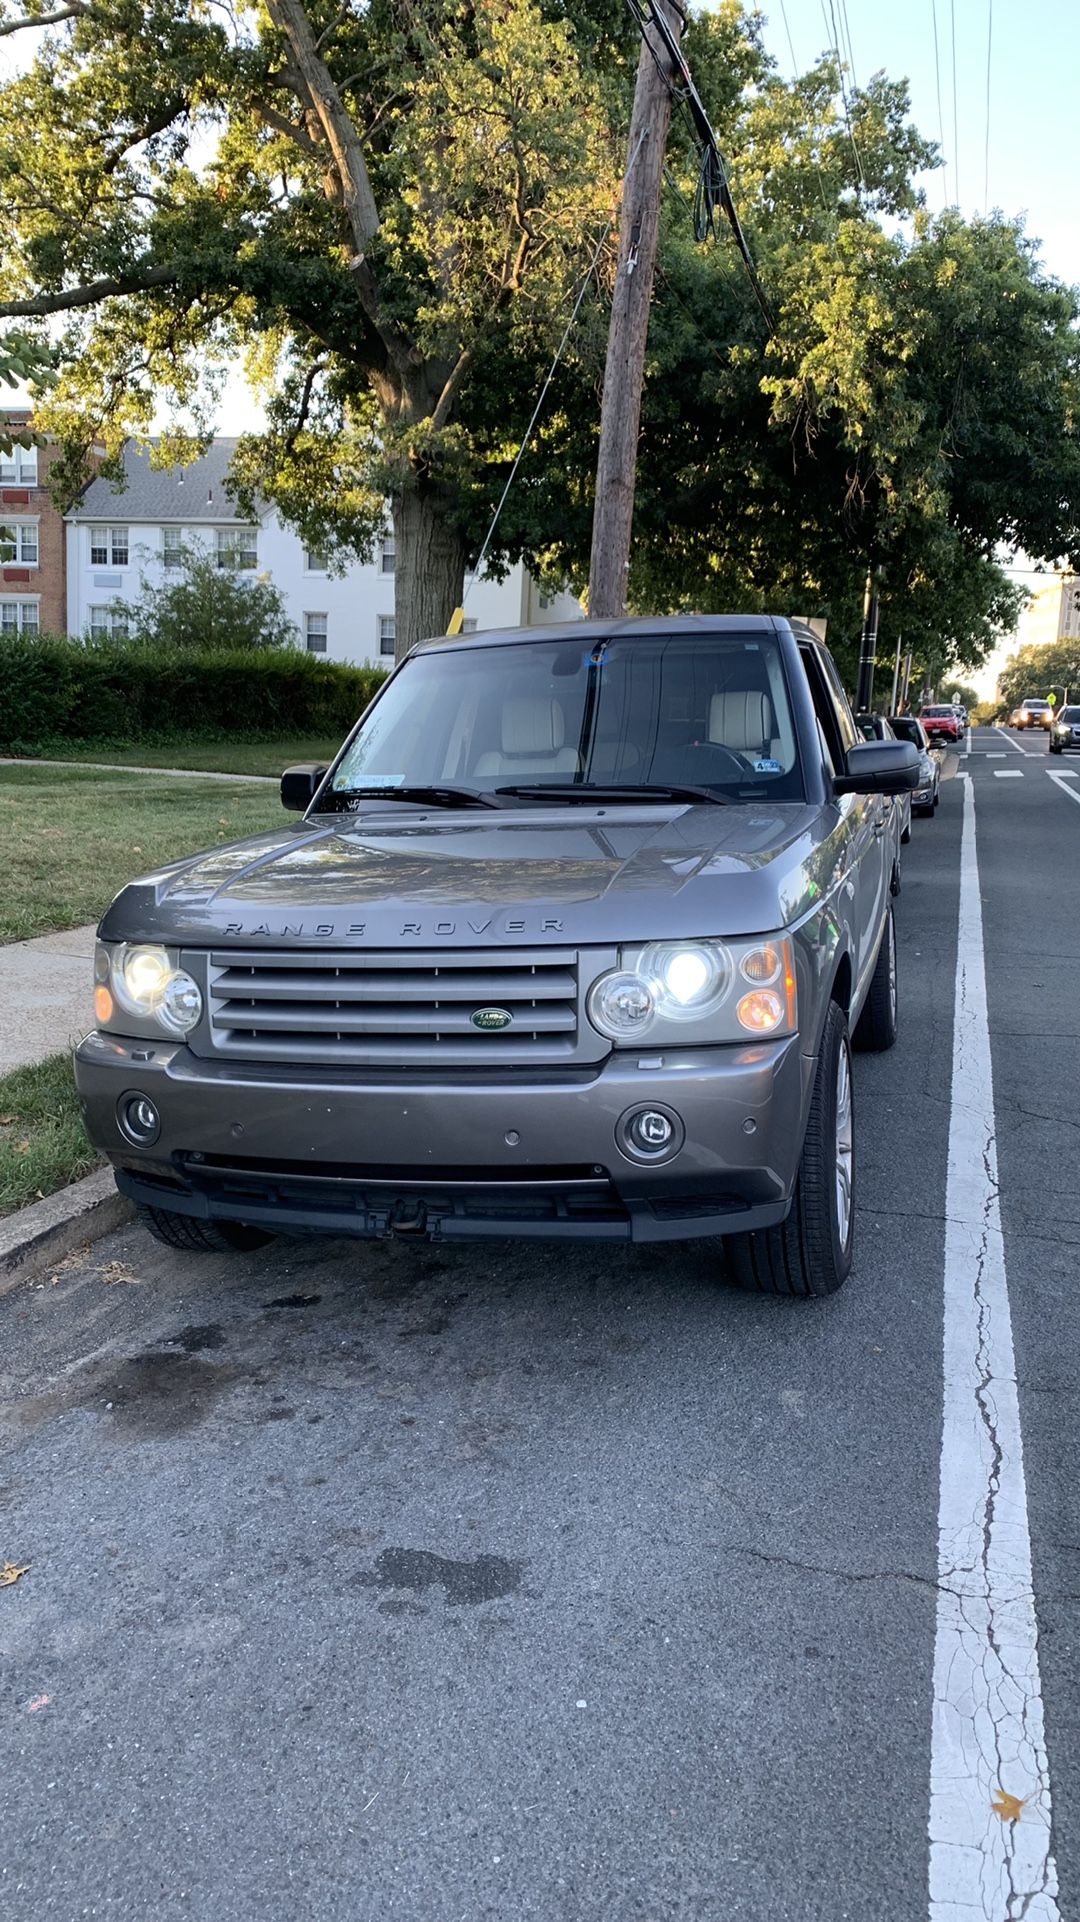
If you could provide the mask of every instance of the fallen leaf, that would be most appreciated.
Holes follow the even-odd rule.
[[[139,1278],[129,1266],[122,1261],[114,1260],[96,1270],[106,1285],[126,1284],[139,1285]]]
[[[15,1114],[0,1114],[0,1124],[5,1126],[14,1124],[17,1118]]]
[[[1020,1798],[1000,1788],[991,1803],[992,1810],[1002,1821],[1014,1822],[1019,1819],[1025,1805],[1025,1798]]]
[[[137,846],[133,846],[133,853],[137,855],[142,855],[143,851],[141,847]]]
[[[6,1560],[0,1568],[0,1587],[13,1585],[23,1576],[27,1573],[31,1565],[17,1566]]]
[[[29,1140],[25,1138],[13,1144],[13,1151],[20,1156],[30,1153],[30,1144]]]
[[[38,1712],[50,1703],[51,1697],[47,1694],[42,1694],[30,1700],[26,1706],[26,1713],[31,1714]]]

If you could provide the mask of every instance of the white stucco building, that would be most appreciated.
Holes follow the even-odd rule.
[[[268,576],[281,591],[303,646],[329,659],[357,664],[389,663],[394,654],[394,545],[388,514],[386,538],[373,562],[352,565],[343,577],[331,577],[322,562],[268,509],[255,525],[241,521],[224,486],[236,441],[221,438],[191,466],[155,471],[146,452],[130,444],[124,455],[126,486],[117,492],[107,480],[95,479],[67,516],[67,627],[70,635],[107,634],[118,625],[117,604],[137,598],[143,578],[157,586],[178,567],[185,544],[199,543],[225,567]],[[466,606],[466,629],[580,620],[581,606],[569,592],[546,599],[520,563],[502,583],[486,579],[471,585]]]

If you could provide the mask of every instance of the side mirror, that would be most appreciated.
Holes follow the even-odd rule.
[[[834,779],[834,791],[838,794],[852,793],[870,795],[900,794],[917,788],[919,781],[919,754],[914,744],[907,741],[875,741],[856,744],[848,750],[846,772]]]
[[[305,812],[313,800],[327,773],[327,765],[310,763],[296,765],[285,770],[281,776],[280,795],[282,807],[290,811]]]

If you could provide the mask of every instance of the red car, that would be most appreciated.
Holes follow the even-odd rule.
[[[921,710],[919,717],[931,743],[946,741],[957,743],[961,738],[961,723],[956,711],[950,704],[924,706]]]

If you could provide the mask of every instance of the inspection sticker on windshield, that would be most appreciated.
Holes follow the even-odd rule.
[[[763,757],[757,759],[754,763],[754,771],[761,773],[783,773],[783,765],[775,759]]]

